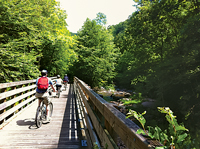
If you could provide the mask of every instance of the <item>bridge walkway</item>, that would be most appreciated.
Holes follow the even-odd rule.
[[[0,148],[39,148],[58,148],[77,149],[81,148],[80,133],[79,124],[77,120],[76,108],[74,94],[73,89],[73,85],[68,85],[67,90],[61,92],[60,98],[52,98],[53,106],[53,114],[52,119],[50,123],[43,124],[41,128],[37,128],[34,121],[35,119],[35,115],[38,102],[37,100],[33,103],[27,108],[26,108],[21,112],[15,116],[15,118],[4,127],[0,131]]]

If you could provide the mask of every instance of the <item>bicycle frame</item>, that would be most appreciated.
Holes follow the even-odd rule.
[[[35,119],[36,125],[38,128],[42,126],[43,122],[44,121],[45,121],[47,117],[46,106],[42,100],[41,106],[39,107],[38,108],[36,114],[36,118]]]
[[[58,87],[58,94],[57,92],[58,98],[60,97],[61,87]]]
[[[66,90],[68,82],[66,81],[65,80],[64,85],[65,90]]]
[[[40,107],[38,107],[36,114],[35,121],[36,125],[38,128],[42,126],[43,122],[46,121],[47,117],[47,111],[46,110],[47,108],[43,101],[42,101],[40,105]],[[51,101],[51,99],[48,105],[49,114],[48,112],[49,117],[53,116],[52,115],[53,109],[53,103]],[[53,97],[52,95],[51,97]],[[49,97],[50,99],[50,96]]]

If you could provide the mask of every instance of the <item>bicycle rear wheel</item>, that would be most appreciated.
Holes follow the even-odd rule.
[[[49,114],[48,112],[50,118],[51,116],[52,118],[53,108],[53,104],[50,102],[48,106],[49,106]]]
[[[65,90],[66,92],[67,84],[67,83],[65,83],[64,88],[65,86]]]
[[[36,113],[35,122],[37,127],[40,128],[42,125],[42,120],[43,114],[41,106],[40,108],[39,106]]]
[[[58,99],[60,96],[60,90],[61,88],[59,86],[58,91]]]

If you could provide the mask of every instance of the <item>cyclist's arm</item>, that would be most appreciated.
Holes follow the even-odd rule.
[[[37,86],[38,84],[38,82],[39,78],[37,78],[36,83]]]
[[[55,91],[55,87],[54,89],[53,84],[50,78],[47,79],[49,79],[49,83],[51,87],[53,90],[54,93]]]
[[[50,85],[53,90],[54,93],[55,91],[55,89],[51,83]]]

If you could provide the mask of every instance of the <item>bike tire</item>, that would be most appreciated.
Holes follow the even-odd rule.
[[[42,108],[41,107],[37,109],[35,120],[35,123],[38,129],[39,128],[41,127],[43,122],[42,119],[43,115]]]
[[[67,84],[65,84],[65,92],[67,88]]]
[[[60,96],[60,88],[58,88],[58,99]]]
[[[49,117],[52,117],[53,111],[53,104],[50,102],[48,106],[49,106]]]

